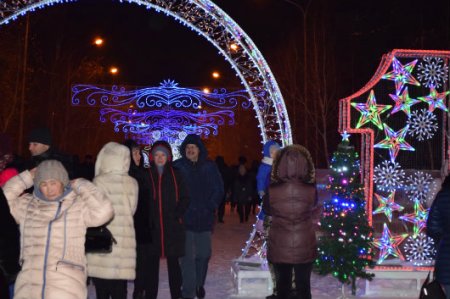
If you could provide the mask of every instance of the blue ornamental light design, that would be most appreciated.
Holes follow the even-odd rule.
[[[113,86],[109,89],[91,85],[81,84],[72,86],[72,105],[77,106],[84,105],[100,108],[100,121],[105,122],[109,121],[113,123],[115,132],[123,132],[126,136],[134,139],[141,144],[151,144],[158,140],[164,140],[170,143],[174,150],[174,155],[178,156],[177,148],[188,134],[193,133],[207,138],[210,135],[218,135],[219,126],[228,125],[235,125],[233,109],[237,109],[239,103],[242,108],[247,109],[252,106],[246,90],[228,92],[223,88],[209,93],[200,90],[181,87],[174,80],[165,80],[157,87],[147,87],[128,90],[124,87]],[[263,90],[254,93],[264,95]]]

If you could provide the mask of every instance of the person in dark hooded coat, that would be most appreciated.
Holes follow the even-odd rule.
[[[272,216],[272,222],[268,238],[267,251],[267,258],[274,266],[278,299],[288,299],[291,290],[292,274],[294,269],[296,290],[299,298],[311,298],[310,279],[313,263],[317,255],[317,250],[314,219],[318,213],[317,196],[315,185],[315,170],[310,154],[307,149],[299,145],[291,145],[281,150],[274,162],[268,196],[264,197],[264,205],[267,215]]]
[[[159,269],[160,258],[166,258],[168,270],[170,291],[172,299],[177,299],[182,297],[181,291],[182,281],[182,276],[179,262],[179,258],[184,256],[185,252],[185,228],[183,218],[189,205],[189,194],[185,183],[185,179],[180,172],[172,167],[172,150],[169,144],[164,141],[156,141],[151,148],[151,155],[150,174],[152,185],[152,198],[151,203],[154,214],[154,225],[152,231],[152,241],[150,249],[148,253],[152,266],[150,279],[146,282],[150,289],[148,295],[147,293],[145,299],[156,299],[158,291]]]
[[[131,162],[128,174],[138,182],[138,201],[136,211],[133,217],[136,237],[136,277],[134,283],[133,299],[152,298],[144,296],[150,293],[149,282],[154,261],[149,258],[149,253],[152,246],[152,233],[154,213],[151,203],[152,197],[152,184],[149,170],[143,167],[141,161],[141,151],[139,146],[134,140],[128,139],[122,143],[130,149]]]
[[[218,208],[222,200],[224,192],[224,187],[221,175],[215,163],[207,158],[208,153],[203,143],[198,135],[190,134],[185,139],[180,148],[182,158],[175,161],[174,166],[181,171],[186,182],[189,191],[190,205],[184,217],[186,228],[185,256],[181,260],[181,264],[183,279],[183,298],[205,298],[205,293],[204,285],[206,278],[209,260],[211,255],[211,232],[213,228],[215,210]]]

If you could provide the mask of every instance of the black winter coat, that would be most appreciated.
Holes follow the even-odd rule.
[[[431,207],[427,221],[427,234],[435,240],[437,251],[437,255],[435,264],[436,274],[436,279],[442,284],[450,285],[450,186],[445,186],[445,182],[441,191],[439,191]]]
[[[183,221],[183,217],[189,205],[189,197],[186,185],[180,173],[172,167],[171,162],[167,162],[164,168],[163,174],[159,176],[156,166],[152,163],[150,170],[150,174],[152,183],[152,196],[151,205],[154,212],[154,225],[152,229],[152,239],[151,254],[163,256],[178,257],[184,256],[185,248],[185,229]]]
[[[10,213],[10,210],[2,189],[0,188],[0,261],[0,270],[9,282],[10,283],[14,281],[16,276],[20,269],[19,265],[20,245],[20,235],[18,226]]]
[[[135,214],[134,215],[134,224],[137,244],[147,244],[152,242],[152,233],[151,231],[154,225],[154,212],[152,209],[151,201],[152,199],[152,184],[149,170],[142,167],[136,166],[133,161],[130,165],[129,175],[135,179],[138,183],[139,190],[138,193],[138,202]]]

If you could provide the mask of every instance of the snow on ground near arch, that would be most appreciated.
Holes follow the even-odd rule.
[[[251,215],[252,222],[240,224],[236,212],[230,213],[228,205],[224,219],[225,223],[217,223],[213,235],[213,255],[209,264],[209,268],[205,286],[206,294],[206,299],[265,299],[260,297],[237,297],[234,290],[230,270],[232,260],[240,255],[242,248],[249,236],[252,226],[254,217]],[[311,279],[312,287],[312,295],[313,299],[322,299],[335,298],[339,297],[341,293],[340,284],[333,278],[328,276],[324,277],[313,274]],[[170,295],[168,282],[166,261],[161,259],[160,268],[160,277],[158,299],[171,299]],[[88,299],[96,299],[94,287],[90,284]],[[132,299],[133,283],[129,281],[128,288],[128,295],[127,299]],[[358,283],[358,296],[364,289],[364,280]],[[353,297],[347,294],[351,299]],[[385,297],[382,299],[391,299]],[[401,297],[407,299],[407,297]]]

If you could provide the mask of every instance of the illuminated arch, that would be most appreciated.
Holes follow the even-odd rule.
[[[239,26],[236,22],[215,4],[208,0],[128,0],[128,2],[144,6],[148,9],[153,9],[158,12],[162,12],[174,18],[184,25],[195,31],[214,45],[230,64],[249,94],[260,127],[263,142],[272,139],[278,139],[285,145],[293,143],[290,124],[285,104],[277,83],[266,61],[256,46],[250,38]],[[0,25],[6,24],[31,11],[51,5],[66,2],[59,0],[7,0],[0,3]],[[257,95],[257,89],[266,91],[263,97]]]

